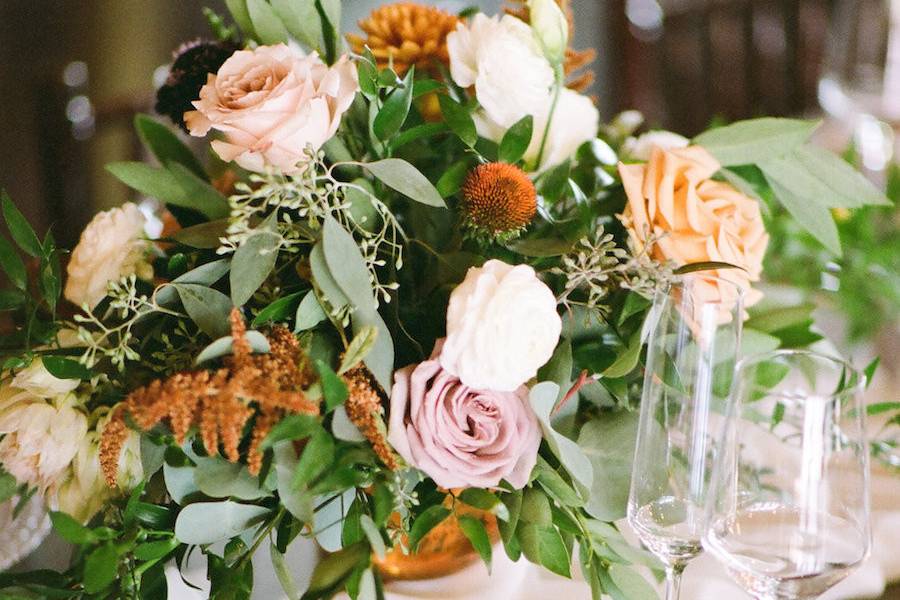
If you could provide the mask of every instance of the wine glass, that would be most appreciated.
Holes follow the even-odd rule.
[[[705,529],[705,503],[716,452],[715,445],[725,421],[725,407],[739,347],[743,312],[741,285],[720,278],[693,273],[676,279],[656,292],[645,329],[649,336],[640,418],[628,507],[628,521],[646,547],[664,563],[667,575],[666,599],[675,600],[679,597],[681,575],[687,563],[702,552],[701,539]]]
[[[813,352],[786,350],[743,359],[738,365],[728,424],[724,431],[708,507],[708,529],[702,544],[723,563],[732,578],[753,597],[762,600],[798,600],[817,597],[842,580],[868,556],[870,545],[868,449],[861,396],[865,377],[846,362]]]

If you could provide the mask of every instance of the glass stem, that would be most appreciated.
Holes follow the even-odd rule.
[[[679,600],[680,596],[682,574],[686,566],[686,563],[676,563],[666,567],[666,587],[665,600]]]

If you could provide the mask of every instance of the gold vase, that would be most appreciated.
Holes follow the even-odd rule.
[[[373,562],[384,580],[419,580],[436,578],[452,574],[463,569],[480,558],[458,525],[457,516],[467,515],[479,518],[484,524],[492,544],[500,539],[496,519],[492,513],[457,504],[453,514],[439,524],[422,538],[415,553],[404,554],[401,548],[396,547],[387,552],[383,560],[373,556]]]

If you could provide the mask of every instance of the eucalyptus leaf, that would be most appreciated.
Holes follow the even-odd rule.
[[[387,186],[416,201],[429,206],[444,208],[447,207],[440,193],[422,173],[407,161],[397,158],[389,158],[369,163],[365,163],[361,165],[375,177]]]
[[[378,329],[370,325],[362,327],[350,343],[345,352],[337,373],[342,375],[357,366],[367,356],[374,346],[377,340],[378,334]]]
[[[704,147],[724,166],[754,164],[789,153],[806,142],[818,126],[819,122],[790,119],[766,117],[736,122],[730,125],[709,130],[694,138],[693,143]]]
[[[227,500],[218,502],[199,502],[188,505],[179,512],[174,531],[176,538],[184,544],[208,544],[232,538],[262,522],[272,512],[269,508]]]
[[[307,490],[294,488],[293,481],[298,462],[297,454],[291,441],[282,441],[274,445],[274,465],[276,472],[277,488],[280,501],[289,512],[298,520],[304,523],[311,523],[314,517],[313,495]]]
[[[220,457],[204,457],[197,459],[194,471],[194,480],[199,490],[211,498],[226,498],[231,497],[243,500],[255,500],[269,496],[268,491],[262,488],[258,477],[251,475],[245,466],[236,463],[232,463]]]
[[[349,300],[336,281],[329,268],[325,258],[322,240],[315,245],[310,253],[310,265],[314,281],[329,306],[334,310],[338,310],[350,304]],[[300,318],[300,310],[304,308],[307,298],[305,298],[298,309],[298,321]],[[316,300],[315,295],[311,300]],[[314,324],[307,328],[313,328]]]
[[[177,242],[190,247],[202,249],[214,249],[220,247],[221,239],[227,235],[228,219],[218,219],[181,229],[173,233],[170,237]]]
[[[337,439],[344,441],[355,443],[360,443],[366,441],[365,436],[361,433],[357,427],[349,418],[343,405],[334,408],[331,426],[332,432]]]
[[[628,600],[658,600],[659,597],[654,588],[639,574],[633,568],[619,564],[613,564],[609,566],[609,574],[614,584],[623,594]]]
[[[224,0],[226,5],[234,20],[246,37],[251,38],[255,37],[252,21],[249,13],[246,0]]]
[[[195,364],[199,364],[231,354],[233,350],[233,340],[232,336],[224,336],[211,343],[198,354],[195,360]],[[255,330],[249,330],[245,332],[245,339],[249,344],[252,351],[258,353],[268,353],[270,350],[270,345],[267,338],[260,332]]]
[[[328,318],[317,299],[314,292],[310,291],[304,297],[298,306],[295,317],[295,332],[303,331],[311,329],[315,327],[321,322]]]
[[[270,543],[270,559],[277,578],[286,596],[287,600],[301,600],[301,593],[291,573],[291,569],[282,553],[278,549],[274,543]]]
[[[837,207],[855,208],[865,205],[891,205],[890,200],[868,179],[846,161],[828,150],[813,145],[803,145],[794,152],[795,159],[808,171],[812,178],[827,187],[832,193],[825,197],[832,199],[828,206]]]
[[[230,269],[230,261],[227,259],[220,259],[215,261],[203,264],[190,271],[172,280],[171,284],[198,284],[206,286],[211,286],[220,280]],[[163,306],[168,306],[174,303],[178,300],[178,296],[175,285],[167,285],[158,290],[156,294],[156,301]]]
[[[277,260],[280,236],[270,231],[261,230],[252,234],[237,248],[232,259],[230,276],[231,296],[234,306],[241,306],[248,302],[257,289],[264,283],[273,269]]]
[[[196,175],[205,180],[207,176],[202,166],[193,153],[178,137],[170,128],[147,114],[137,114],[134,120],[134,126],[141,140],[157,159],[163,165],[173,162],[183,165]]]
[[[551,424],[551,413],[556,403],[559,392],[559,386],[551,382],[540,382],[530,390],[530,399],[531,405],[541,425],[545,440],[564,467],[576,482],[585,490],[591,489],[594,480],[592,464],[580,447],[575,442],[554,430]]]
[[[353,304],[356,310],[369,313],[375,310],[375,297],[368,270],[363,256],[358,245],[350,233],[345,230],[334,218],[329,215],[324,220],[322,239],[322,248],[328,269],[332,277],[343,293]]]
[[[107,165],[106,169],[125,184],[141,193],[158,199],[165,203],[194,210],[213,220],[227,217],[230,210],[227,200],[207,183],[200,179],[184,166],[173,162],[166,168],[158,169],[141,162],[117,162]]]
[[[178,292],[185,310],[191,318],[203,332],[213,339],[224,337],[230,332],[229,315],[233,307],[230,299],[222,293],[211,288],[196,284],[172,283],[172,287]]]
[[[246,0],[247,11],[253,26],[257,38],[262,44],[270,45],[288,42],[288,32],[281,20],[271,5],[264,0]]]
[[[583,426],[577,442],[593,465],[594,481],[585,510],[594,517],[603,521],[612,521],[624,517],[630,486],[635,439],[637,434],[638,418],[636,413],[622,411],[591,420]]]

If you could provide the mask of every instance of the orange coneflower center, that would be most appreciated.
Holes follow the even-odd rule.
[[[478,166],[470,172],[462,188],[463,196],[462,209],[467,225],[481,232],[494,236],[518,231],[527,226],[535,216],[537,205],[536,191],[532,182],[523,170],[513,165],[505,163],[489,163]]]

